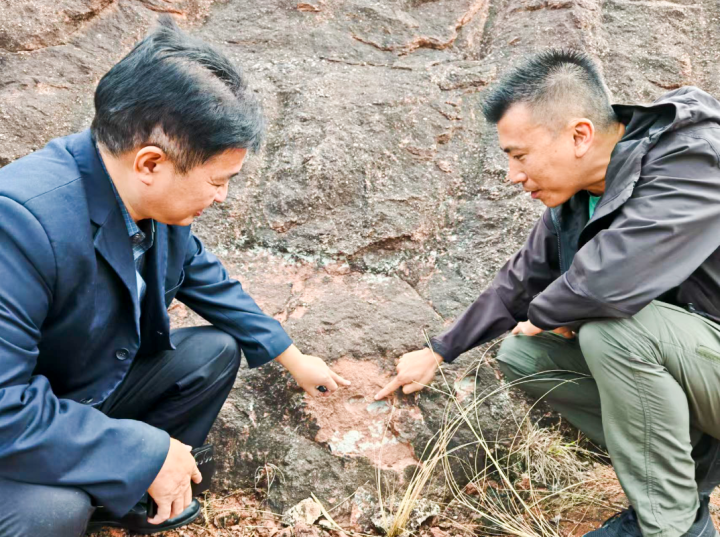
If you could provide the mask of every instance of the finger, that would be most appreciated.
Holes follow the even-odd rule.
[[[172,504],[172,510],[170,518],[174,518],[180,515],[184,510],[184,495],[175,499]]]
[[[412,382],[407,384],[403,386],[403,390],[402,390],[404,394],[408,394],[416,392],[421,390],[425,387],[422,383],[415,381]]]
[[[329,395],[334,392],[337,391],[338,387],[337,383],[335,381],[331,376],[324,384],[328,390],[324,395]]]
[[[330,369],[330,373],[333,378],[338,384],[342,384],[346,386],[352,385],[351,384],[351,382],[345,379]]]
[[[197,465],[194,470],[191,478],[194,483],[198,484],[202,482],[202,475],[198,468],[197,469]]]
[[[306,393],[312,397],[316,398],[324,396],[330,395],[330,393],[326,386],[322,385],[315,386],[314,384],[309,386],[301,386]],[[322,391],[317,388],[324,388],[324,391]]]
[[[171,511],[171,503],[165,500],[159,502],[156,498],[157,508],[157,512],[154,518],[147,520],[152,524],[159,524],[163,522],[169,518]]]
[[[183,507],[183,511],[188,507],[189,507],[192,502],[192,488],[188,487],[186,490],[184,497]]]
[[[393,392],[401,386],[402,384],[397,376],[392,379],[390,383],[389,383],[374,396],[374,400],[378,400],[382,399]]]
[[[183,445],[188,451],[192,451],[192,446],[184,444]]]
[[[514,327],[511,333],[514,335],[517,335],[521,330],[520,323]]]
[[[560,327],[552,331],[557,334],[561,335],[566,338],[571,339],[575,337],[575,335],[573,331],[567,327]]]

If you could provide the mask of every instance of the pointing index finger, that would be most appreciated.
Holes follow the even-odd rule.
[[[379,400],[385,397],[403,385],[399,380],[398,376],[396,376],[382,389],[374,396],[374,400]]]
[[[351,384],[351,382],[345,379],[330,369],[330,373],[333,378],[338,384],[342,384],[347,386]]]

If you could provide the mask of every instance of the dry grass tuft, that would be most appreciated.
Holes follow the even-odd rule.
[[[481,406],[511,387],[534,380],[530,377],[506,384],[488,393],[475,393],[473,397],[459,401],[443,373],[445,390],[427,387],[445,394],[448,399],[442,427],[427,445],[421,463],[410,482],[395,513],[388,516],[387,536],[397,537],[408,533],[407,524],[413,508],[436,469],[441,469],[454,499],[453,504],[472,514],[480,523],[474,531],[490,535],[510,535],[522,537],[560,537],[560,525],[564,513],[579,505],[609,507],[595,470],[597,456],[576,442],[570,442],[556,429],[543,428],[529,421],[530,411],[518,421],[515,438],[486,440],[480,425]],[[452,445],[461,430],[471,432],[472,441],[458,445]],[[487,355],[492,345],[475,366],[474,374],[476,379],[481,367],[488,367]],[[468,485],[461,487],[457,480],[458,468],[462,468]],[[467,461],[467,452],[476,453],[474,461]],[[381,488],[378,483],[378,492],[382,504]]]

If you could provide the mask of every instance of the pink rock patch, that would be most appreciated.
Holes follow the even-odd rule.
[[[390,375],[371,362],[344,358],[333,364],[333,369],[344,378],[352,382],[352,386],[340,388],[334,395],[321,399],[307,398],[307,411],[317,422],[320,428],[315,441],[327,443],[337,456],[366,457],[378,468],[400,472],[409,465],[417,464],[418,460],[411,445],[403,431],[407,429],[407,423],[424,419],[418,407],[395,407],[392,400],[374,401],[373,396],[391,379]]]

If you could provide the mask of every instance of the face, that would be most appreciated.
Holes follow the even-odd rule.
[[[508,181],[518,184],[534,198],[543,202],[547,207],[554,207],[562,204],[583,188],[582,152],[584,147],[578,152],[578,140],[574,127],[570,124],[556,132],[537,123],[526,104],[513,104],[497,124],[500,146],[509,157]]]
[[[205,163],[194,168],[184,175],[178,174],[171,163],[157,147],[141,148],[135,157],[134,173],[139,181],[133,181],[137,188],[135,199],[140,214],[145,218],[151,218],[161,223],[184,226],[188,225],[206,209],[214,203],[221,203],[226,199],[230,180],[241,171],[248,149],[233,149],[215,156]]]

